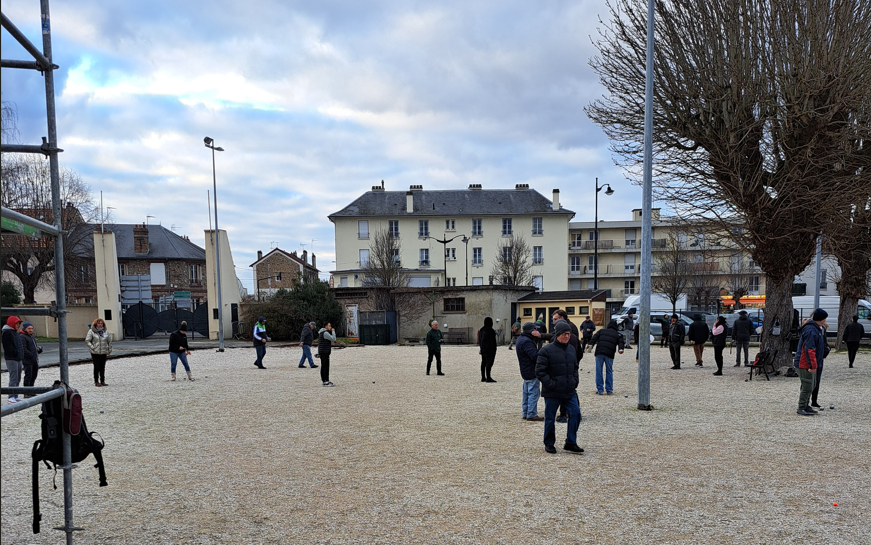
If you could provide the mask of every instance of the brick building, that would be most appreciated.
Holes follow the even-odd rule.
[[[319,271],[316,267],[316,256],[311,254],[311,263],[308,262],[308,253],[304,249],[300,257],[296,251],[289,252],[276,248],[265,255],[258,249],[256,261],[249,266],[253,269],[255,293],[260,297],[271,296],[279,289],[291,289],[293,285],[293,280],[301,275],[311,280],[317,280]]]

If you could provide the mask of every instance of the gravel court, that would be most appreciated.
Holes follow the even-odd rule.
[[[578,442],[587,452],[580,456],[560,450],[566,425],[557,423],[557,455],[543,452],[542,425],[520,419],[521,382],[514,353],[500,346],[493,372],[496,384],[481,383],[477,347],[443,348],[443,377],[425,375],[426,348],[419,345],[334,349],[330,377],[336,388],[321,387],[318,369],[298,369],[299,348],[271,348],[263,371],[253,368],[253,348],[194,352],[190,359],[196,382],[169,382],[168,354],[110,361],[106,388],[93,388],[90,364],[71,367],[71,381],[82,392],[88,427],[104,436],[109,487],[99,488],[93,463],[83,462],[74,473],[74,511],[77,543],[634,543],[786,543],[801,540],[823,543],[871,543],[871,467],[867,454],[871,445],[870,356],[860,353],[856,369],[847,369],[846,354],[834,354],[827,360],[819,402],[837,406],[814,417],[796,416],[799,380],[780,377],[745,382],[746,369],[731,368],[727,351],[725,377],[713,377],[713,363],[672,372],[666,348],[652,347],[651,382],[653,413],[637,412],[637,379],[634,349],[616,358],[614,396],[595,396],[593,357],[584,355],[579,393],[583,415]],[[41,468],[42,534],[31,535],[30,447],[40,434],[35,409],[2,420],[2,543],[58,543],[63,535],[50,528],[63,524],[62,490],[51,490],[51,471]],[[38,383],[47,386],[57,372],[43,370]],[[693,359],[687,346],[683,361]]]

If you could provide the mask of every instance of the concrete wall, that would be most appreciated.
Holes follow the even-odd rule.
[[[67,306],[67,330],[68,338],[75,339],[84,339],[88,331],[88,326],[98,317],[98,307],[95,305],[87,305],[79,306]],[[25,321],[33,323],[36,335],[40,337],[58,338],[58,333],[57,323],[54,318],[46,316],[28,316],[22,312],[9,315],[15,315]],[[3,321],[5,326],[6,314]]]
[[[115,339],[120,340],[124,338],[120,298],[120,279],[115,238],[115,234],[110,232],[102,233],[98,231],[93,233],[94,241],[95,264],[97,297],[97,315],[105,320],[107,330]]]
[[[221,294],[223,310],[222,314],[223,320],[223,335],[225,340],[232,337],[232,323],[231,304],[241,304],[241,296],[237,282],[234,263],[226,231],[218,230],[218,244],[220,259]],[[207,280],[207,297],[209,309],[209,338],[216,341],[219,336],[218,320],[214,315],[217,308],[217,288],[215,278],[212,274]],[[205,230],[206,270],[215,271],[216,261],[214,230]]]

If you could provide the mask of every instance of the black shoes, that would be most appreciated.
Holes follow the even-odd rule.
[[[811,416],[817,413],[813,412],[810,412],[804,409],[798,409],[796,414],[804,416]]]
[[[561,423],[567,423],[568,421],[568,420],[567,416],[558,416],[555,420],[556,422]]]
[[[818,411],[817,411],[809,406],[806,406],[804,409],[805,411],[810,413],[813,414],[818,414]]]
[[[526,418],[527,421],[532,421],[537,422],[542,421],[545,419],[544,418],[538,415],[537,415],[533,417]]]
[[[721,376],[723,375],[722,371],[716,371],[718,372],[714,372],[713,375],[717,376]]]
[[[584,449],[578,446],[577,444],[565,443],[563,447],[564,450],[580,454],[584,452]]]
[[[556,448],[552,445],[546,445],[545,447],[545,451],[548,453],[552,454],[556,453]]]
[[[674,366],[670,369],[675,370],[679,370],[681,369],[680,366]]]
[[[496,383],[497,381],[493,379],[488,377],[486,380],[486,382],[491,383]]]
[[[481,382],[487,382],[486,378],[482,377]]]
[[[310,368],[315,369],[313,368],[317,368],[320,366],[316,365],[311,365]]]
[[[819,408],[821,407],[818,403],[814,402],[813,401],[810,405],[810,407]]]
[[[445,376],[445,374],[441,372],[437,372],[437,376]]]
[[[260,369],[266,369],[266,367],[261,365],[257,366],[254,366]]]

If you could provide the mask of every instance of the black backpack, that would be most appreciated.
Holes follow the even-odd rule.
[[[32,488],[34,515],[33,522],[33,534],[40,533],[41,514],[39,507],[39,483],[38,479],[39,463],[43,461],[50,470],[53,466],[56,475],[58,467],[63,468],[63,435],[65,430],[70,434],[71,444],[71,463],[75,464],[82,461],[92,454],[97,461],[95,467],[99,473],[99,486],[107,486],[106,478],[101,451],[104,446],[102,439],[93,439],[95,434],[88,432],[81,410],[81,400],[77,391],[58,381],[54,383],[55,388],[63,386],[66,390],[63,396],[44,402],[39,416],[41,420],[42,438],[34,443],[32,451]],[[57,489],[55,481],[52,486]]]

